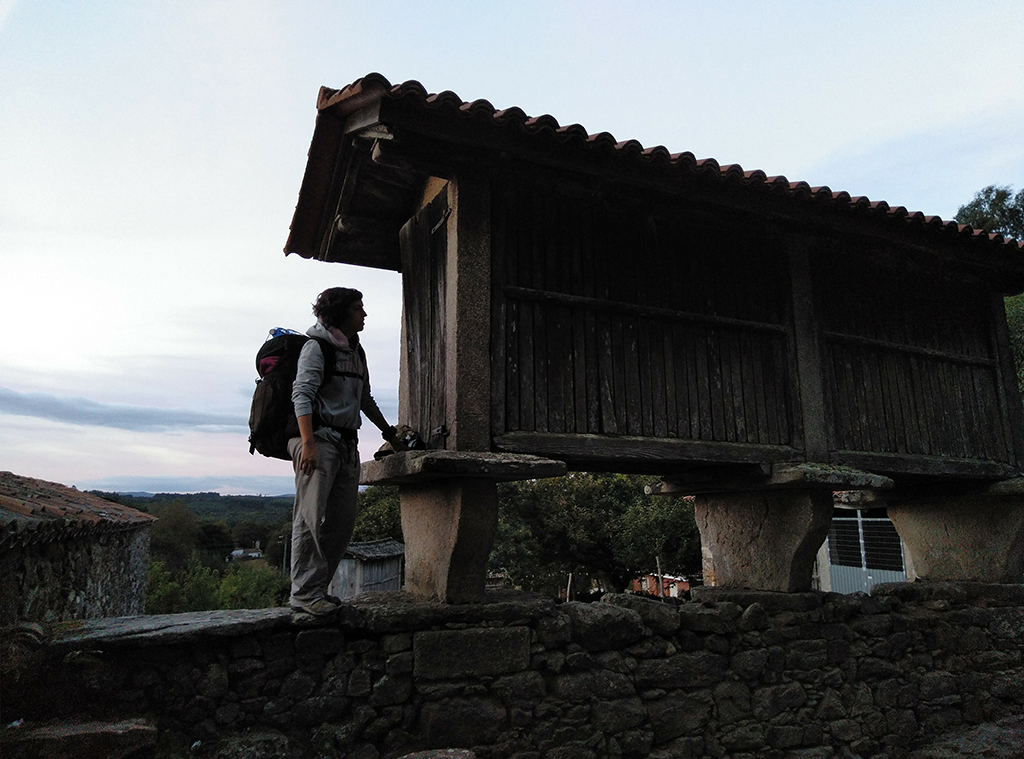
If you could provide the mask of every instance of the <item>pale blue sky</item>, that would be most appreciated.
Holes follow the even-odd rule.
[[[366,334],[376,397],[395,419],[400,305],[397,275],[283,257],[281,253],[304,168],[320,85],[340,87],[373,70],[396,82],[417,78],[431,92],[446,90],[598,131],[832,187],[949,218],[986,183],[1024,185],[1024,4],[1004,2],[526,2],[168,1],[141,2],[0,0],[0,373],[0,469],[88,488],[284,493],[290,480],[288,463],[248,456],[245,425],[254,377],[253,354],[270,327],[310,325],[309,303],[324,286],[347,285],[363,289],[369,315]],[[379,441],[371,429],[361,450],[367,458]]]

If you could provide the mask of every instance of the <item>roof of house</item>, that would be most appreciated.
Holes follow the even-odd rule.
[[[84,535],[138,528],[155,521],[156,517],[65,485],[17,475],[10,472],[0,472],[0,546],[56,540]]]
[[[393,85],[380,74],[370,74],[339,90],[320,88],[316,127],[285,254],[399,270],[398,231],[409,217],[425,176],[449,176],[461,165],[489,168],[512,163],[532,165],[665,192],[690,192],[713,196],[739,192],[773,199],[772,213],[797,213],[802,218],[817,218],[824,213],[826,221],[854,220],[860,231],[909,234],[916,240],[953,242],[970,257],[982,256],[984,265],[1008,266],[1016,272],[1024,268],[1024,243],[879,201],[752,170],[656,146],[647,148],[635,140],[619,141],[606,131],[592,134],[578,124],[561,126],[553,116],[530,117],[519,108],[497,109],[485,100],[466,102],[453,92],[430,94],[415,80]]]
[[[346,558],[353,558],[365,561],[369,560],[396,557],[404,554],[404,544],[391,538],[373,541],[349,543],[346,553]]]

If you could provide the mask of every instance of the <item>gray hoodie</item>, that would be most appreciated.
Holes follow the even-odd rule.
[[[388,424],[371,394],[368,371],[358,346],[358,335],[353,336],[348,347],[338,347],[325,326],[319,321],[307,330],[307,335],[325,340],[335,346],[336,361],[334,374],[324,383],[324,355],[317,340],[309,340],[301,350],[291,397],[297,417],[313,414],[317,437],[337,443],[342,439],[335,429],[357,430],[361,425],[360,410],[381,430],[387,429]]]

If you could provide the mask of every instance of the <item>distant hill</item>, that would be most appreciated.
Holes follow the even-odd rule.
[[[149,513],[156,511],[172,503],[184,503],[198,517],[215,521],[225,520],[230,526],[244,520],[260,523],[279,524],[290,517],[294,499],[292,495],[262,496],[225,496],[215,492],[186,493],[116,493],[101,491],[87,491],[106,499]]]

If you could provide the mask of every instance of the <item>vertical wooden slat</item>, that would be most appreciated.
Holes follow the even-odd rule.
[[[507,281],[508,237],[509,191],[506,184],[492,193],[491,232],[491,352],[491,421],[492,435],[499,435],[509,430],[507,419],[509,397],[515,392],[514,385],[518,357],[510,349],[510,341],[514,334],[509,316],[505,288]]]
[[[727,440],[726,429],[724,391],[724,383],[722,375],[722,369],[719,330],[715,328],[707,328],[707,340],[704,350],[706,354],[709,395],[709,407],[712,431],[712,439],[719,441]]]
[[[815,295],[810,266],[810,255],[802,241],[792,240],[789,249],[789,261],[791,306],[793,318],[793,336],[800,407],[799,412],[805,455],[808,461],[828,461],[828,441],[821,364],[821,350],[818,333],[818,320],[815,310]]]

